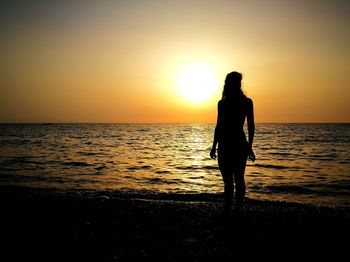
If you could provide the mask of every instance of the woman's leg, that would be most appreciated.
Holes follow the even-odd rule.
[[[234,170],[235,185],[236,187],[235,198],[236,208],[240,208],[242,204],[246,191],[245,180],[244,176],[246,165],[247,157],[242,157],[244,158],[240,158],[236,164],[235,163]]]
[[[224,191],[225,205],[228,207],[230,207],[232,203],[233,194],[234,190],[233,179],[233,173],[231,172],[222,172],[222,174],[224,182]]]
[[[230,163],[225,155],[220,152],[219,151],[218,162],[220,171],[223,179],[224,185],[224,193],[225,207],[228,208],[231,206],[234,189],[233,178],[233,172],[232,163]]]

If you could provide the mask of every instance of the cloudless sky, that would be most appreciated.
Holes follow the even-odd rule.
[[[261,0],[225,1],[140,0],[110,1],[13,1],[0,2],[0,122],[194,122],[215,123],[217,102],[220,98],[225,75],[231,71],[243,72],[243,84],[246,94],[254,100],[256,122],[350,122],[350,1],[328,0],[265,1]],[[220,81],[213,96],[203,103],[192,103],[184,98],[175,83],[182,69],[193,63],[210,65]]]

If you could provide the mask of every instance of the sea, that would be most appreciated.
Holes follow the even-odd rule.
[[[115,191],[124,193],[151,194],[203,194],[220,195],[223,191],[223,183],[217,162],[209,157],[215,125],[211,124],[0,124],[0,185],[61,190],[80,190]],[[248,198],[263,200],[283,201],[325,206],[350,207],[350,124],[262,124],[256,124],[254,143],[255,162],[248,161],[245,176]]]

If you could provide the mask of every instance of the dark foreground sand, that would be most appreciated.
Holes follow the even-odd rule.
[[[73,191],[69,193],[60,191],[6,187],[0,187],[1,215],[1,261],[26,261],[30,259],[46,261],[212,261],[298,261],[305,259],[312,261],[340,261],[342,257],[348,257],[350,246],[349,225],[350,209],[337,209],[326,207],[318,207],[287,203],[248,200],[242,212],[223,217],[221,201],[218,197],[200,195],[155,195],[151,196],[127,195],[116,192],[83,192]]]

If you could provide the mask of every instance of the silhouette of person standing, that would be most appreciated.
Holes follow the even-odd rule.
[[[234,190],[234,184],[236,188],[235,195],[235,207],[238,211],[241,207],[245,194],[245,183],[244,176],[247,158],[255,162],[255,156],[252,147],[255,129],[253,107],[253,103],[251,99],[245,96],[241,88],[242,73],[234,72],[230,72],[226,77],[223,91],[222,98],[218,103],[218,114],[213,143],[210,153],[210,157],[216,159],[216,147],[218,143],[218,163],[224,184],[224,198],[225,200],[224,211],[229,211],[231,207]],[[243,128],[246,117],[247,119],[249,140],[248,143]]]

